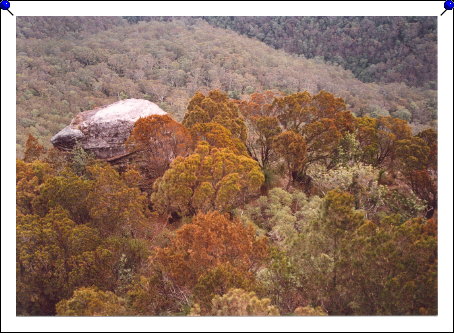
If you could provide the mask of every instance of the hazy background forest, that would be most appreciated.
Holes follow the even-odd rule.
[[[389,115],[409,121],[416,132],[436,124],[436,19],[432,17],[421,18],[403,17],[330,18],[292,17],[233,17],[182,18],[160,17],[83,17],[73,18],[19,17],[17,28],[17,152],[21,156],[28,132],[47,145],[51,136],[66,125],[76,113],[126,98],[143,98],[155,102],[178,120],[182,120],[188,99],[197,91],[220,89],[227,92],[231,98],[242,99],[253,93],[270,89],[287,93],[307,90],[312,93],[325,90],[345,99],[350,110],[357,115],[385,116]],[[215,27],[226,27],[235,31],[221,29]]]

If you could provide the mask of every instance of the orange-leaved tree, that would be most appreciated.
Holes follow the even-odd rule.
[[[191,222],[178,229],[175,236],[166,248],[157,248],[152,260],[177,286],[191,288],[199,282],[199,278],[209,270],[223,264],[229,264],[242,271],[255,271],[261,267],[268,254],[267,238],[257,237],[254,228],[250,226],[245,226],[239,219],[231,219],[226,215],[215,211],[207,213],[198,213]]]
[[[288,183],[287,188],[291,185],[292,181],[296,179],[303,170],[306,164],[306,152],[307,148],[306,143],[302,135],[293,131],[286,131],[275,137],[274,142],[274,148],[284,161],[285,165],[288,175]]]
[[[29,134],[25,145],[24,157],[24,161],[27,162],[31,162],[38,159],[42,158],[46,151],[45,149],[33,135]]]
[[[246,143],[249,154],[260,163],[262,168],[266,169],[274,158],[274,149],[273,142],[277,135],[279,135],[282,131],[278,120],[276,117],[268,116],[254,116],[248,119],[248,137]]]
[[[257,116],[271,116],[271,107],[275,98],[284,96],[284,94],[282,93],[268,90],[261,93],[257,92],[252,94],[246,99],[237,102],[239,108],[241,113],[244,117],[249,118]]]
[[[152,115],[144,118],[140,118],[136,123],[126,143],[130,151],[134,153],[133,163],[139,168],[147,179],[153,180],[163,175],[168,168],[171,162],[178,156],[186,156],[192,151],[192,138],[188,130],[182,125],[175,121],[168,115]]]
[[[373,118],[363,117],[357,119],[357,128],[358,126],[357,138],[363,151],[362,161],[377,166],[386,164],[392,167],[397,141],[411,138],[411,130],[408,124],[405,120],[389,117]]]

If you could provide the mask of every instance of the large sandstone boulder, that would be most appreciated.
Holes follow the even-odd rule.
[[[93,152],[99,158],[108,159],[126,153],[126,149],[124,143],[129,136],[134,124],[139,118],[154,115],[164,115],[168,114],[155,104],[146,100],[136,99],[128,99],[117,102],[113,104],[88,111],[81,112],[71,121],[70,125],[66,127],[52,137],[51,141],[54,146],[63,150],[70,150],[78,143],[86,150]]]

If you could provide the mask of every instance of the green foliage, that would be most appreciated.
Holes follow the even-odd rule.
[[[203,309],[207,309],[211,308],[211,301],[215,295],[222,295],[228,292],[229,289],[234,288],[240,288],[247,291],[252,291],[258,288],[257,287],[254,276],[249,272],[242,271],[228,263],[224,264],[221,264],[201,275],[193,289],[193,293],[194,301]]]
[[[299,307],[295,309],[294,314],[294,315],[301,316],[325,316],[328,314],[320,307],[316,307],[307,306],[303,307]]]
[[[50,164],[37,160],[30,163],[27,163],[22,160],[16,160],[16,202],[17,214],[33,214],[33,203],[38,195],[41,185],[51,177],[54,171]]]
[[[254,292],[248,292],[241,289],[230,289],[227,293],[221,296],[217,295],[213,298],[211,311],[207,314],[217,316],[275,316],[279,315],[279,310],[275,306],[271,305],[271,301],[267,298],[259,299]],[[191,315],[199,315],[200,308],[196,306],[191,310]]]
[[[125,301],[117,296],[113,293],[108,291],[103,291],[92,287],[87,288],[80,288],[74,291],[73,295],[70,299],[61,301],[56,305],[57,315],[62,316],[114,316],[129,315],[125,307]]]
[[[147,214],[148,209],[147,204],[146,195],[136,187],[126,184],[118,172],[113,167],[96,165],[89,168],[90,175],[93,180],[93,189],[87,197],[89,212],[92,223],[98,227],[103,234],[119,234],[127,236],[138,236],[142,230],[147,228],[148,218]]]
[[[288,52],[304,55],[307,59],[320,57],[330,63],[334,63],[351,70],[360,79],[365,82],[377,81],[382,82],[405,82],[410,85],[421,86],[431,86],[436,79],[436,62],[433,55],[437,53],[436,34],[437,29],[436,20],[426,17],[292,17],[214,17],[204,17],[209,23],[222,28],[229,28],[246,36],[255,38],[278,49],[282,49]]]
[[[89,208],[89,194],[92,189],[93,182],[82,177],[78,176],[69,170],[65,170],[61,174],[47,179],[40,188],[39,195],[32,201],[33,211],[41,215],[45,215],[50,209],[57,207],[61,207],[69,212],[73,220],[79,223],[88,222]]]
[[[250,196],[256,194],[264,181],[264,177],[257,162],[246,156],[234,154],[230,150],[213,148],[207,142],[200,142],[195,153],[185,158],[179,157],[175,159],[162,178],[158,179],[154,185],[154,192],[151,197],[154,208],[160,212],[177,212],[183,215],[191,215],[198,211],[206,212],[213,209],[221,211],[230,211],[238,205],[246,202]]]
[[[59,171],[52,169],[51,165],[37,160],[30,163],[17,160],[17,230],[16,234],[17,256],[17,313],[21,315],[55,315],[55,304],[64,298],[69,298],[75,288],[87,286],[96,286],[106,290],[124,290],[125,285],[129,284],[137,270],[147,257],[147,247],[143,240],[121,237],[134,232],[136,236],[141,236],[143,228],[136,225],[139,219],[145,220],[146,204],[145,197],[136,189],[130,188],[115,170],[111,167],[96,165],[87,167],[83,176],[79,176],[67,167]],[[71,157],[67,165],[71,166]]]
[[[319,199],[315,196],[309,201],[303,192],[295,191],[290,193],[280,188],[275,188],[270,190],[267,196],[263,196],[254,202],[248,205],[242,210],[237,210],[237,215],[241,216],[244,220],[253,222],[265,231],[270,239],[284,249],[289,249],[297,236],[299,230],[301,229],[304,217],[310,216],[313,212],[312,208]]]
[[[86,174],[87,172],[87,167],[96,163],[95,157],[92,153],[88,152],[81,147],[79,146],[75,146],[71,152],[70,157],[71,155],[71,161],[70,165],[73,172],[80,176]]]
[[[273,304],[276,304],[280,310],[281,314],[290,314],[298,306],[306,301],[306,297],[304,291],[304,285],[300,279],[301,275],[291,255],[285,251],[281,250],[277,247],[271,248],[270,261],[266,268],[258,272],[258,279],[263,287],[263,294],[270,298]]]
[[[237,138],[243,141],[246,141],[246,126],[239,113],[238,106],[224,93],[218,90],[209,91],[207,97],[199,92],[195,94],[193,98],[189,101],[187,113],[186,113],[183,121],[183,125],[189,128],[199,123],[208,123],[212,122],[222,125],[229,130]]]
[[[53,209],[45,216],[41,218],[35,215],[28,215],[18,216],[16,236],[17,255],[17,313],[23,315],[50,315],[55,313],[54,305],[63,297],[68,296],[71,290],[83,283],[89,283],[89,276],[84,274],[78,274],[82,279],[75,278],[73,273],[78,269],[76,261],[81,256],[94,255],[100,239],[96,230],[84,225],[77,226],[63,209]]]

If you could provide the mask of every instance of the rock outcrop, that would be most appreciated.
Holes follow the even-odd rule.
[[[155,104],[146,100],[136,99],[128,99],[117,102],[113,104],[88,111],[82,112],[72,119],[70,124],[52,137],[51,141],[54,146],[63,150],[71,150],[76,144],[80,144],[82,148],[93,153],[99,158],[108,159],[126,153],[126,148],[124,144],[129,136],[134,124],[139,118],[154,115],[164,115],[168,114]]]

